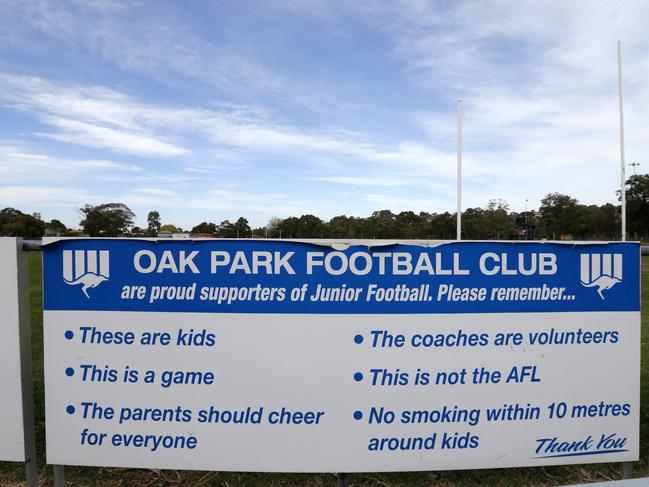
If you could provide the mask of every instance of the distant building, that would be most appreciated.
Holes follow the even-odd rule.
[[[44,232],[44,236],[47,237],[58,237],[65,236],[68,234],[67,230],[64,232],[59,231],[58,229],[46,228],[45,228]]]
[[[190,234],[185,232],[186,233],[175,233],[168,231],[160,231],[162,232],[158,232],[157,237],[160,238],[181,239],[185,239],[190,238]]]

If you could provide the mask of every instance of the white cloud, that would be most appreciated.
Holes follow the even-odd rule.
[[[208,190],[205,194],[187,200],[187,207],[215,211],[221,211],[230,213],[237,212],[241,214],[274,215],[287,215],[303,214],[306,206],[282,193],[270,192],[248,191],[241,187],[237,189],[218,188]]]
[[[448,184],[448,180],[443,182],[438,178],[428,178],[421,176],[416,176],[406,177],[387,174],[370,174],[372,175],[354,176],[325,176],[309,178],[315,181],[327,182],[342,185],[365,187],[386,187],[390,188],[407,187],[423,187],[427,188],[436,187],[441,190],[444,184]]]
[[[421,184],[421,180],[413,179],[405,179],[403,178],[395,179],[387,177],[361,176],[324,176],[320,177],[314,177],[313,180],[344,185],[359,186],[385,186],[389,187],[410,186]]]
[[[12,206],[33,208],[36,207],[69,207],[80,208],[82,204],[89,203],[91,204],[100,202],[104,197],[70,186],[59,187],[47,186],[43,186],[22,185],[20,186],[0,186],[0,193],[5,201]]]
[[[430,212],[441,212],[446,205],[445,197],[418,197],[380,194],[374,193],[366,193],[362,196],[367,202],[371,203],[371,207],[378,209],[388,209],[395,213],[403,211],[413,211],[417,213],[421,211]]]
[[[61,130],[57,133],[37,132],[36,134],[60,141],[78,144],[96,148],[105,148],[119,152],[124,152],[141,156],[151,157],[155,156],[168,157],[178,156],[186,154],[187,150],[173,145],[144,134],[139,134],[135,131],[120,130],[96,125],[76,120],[48,117],[43,120]]]
[[[134,192],[147,195],[158,196],[172,196],[176,195],[176,192],[170,190],[158,188],[135,188]]]
[[[148,209],[155,208],[164,215],[172,214],[178,209],[182,209],[182,219],[177,222],[183,226],[194,225],[202,220],[218,222],[227,218],[235,218],[242,215],[250,218],[252,226],[261,225],[271,217],[280,215],[284,217],[306,213],[307,206],[283,193],[258,191],[244,188],[237,185],[225,185],[221,187],[208,188],[198,193],[176,193],[154,188],[137,188],[120,196],[120,201],[127,201],[132,208],[141,210],[137,213],[145,214]],[[187,210],[191,210],[191,216],[188,217]]]
[[[45,1],[31,2],[5,1],[5,17],[15,19],[20,25],[26,25],[51,38],[67,44],[70,48],[87,50],[100,59],[109,61],[122,70],[147,76],[169,84],[184,87],[184,80],[196,80],[232,91],[261,90],[276,91],[282,88],[281,80],[267,70],[262,65],[236,53],[230,46],[208,40],[196,34],[195,25],[186,23],[184,16],[166,14],[166,9],[154,5],[145,16],[141,14],[146,8],[136,2]],[[10,24],[5,26],[12,34],[12,42],[30,42],[21,38],[22,31]],[[4,11],[0,4],[0,15]]]
[[[163,136],[154,134],[146,127],[146,122],[155,116],[149,112],[156,110],[139,104],[121,93],[101,87],[67,87],[38,78],[8,74],[0,74],[0,98],[10,102],[14,108],[34,113],[43,123],[59,129],[55,132],[41,132],[36,134],[60,141],[143,156],[172,157],[186,154],[187,150],[164,140]]]
[[[216,172],[214,169],[207,167],[186,167],[185,166],[184,171],[191,173],[204,174],[212,174]]]
[[[143,102],[122,93],[102,87],[64,86],[41,79],[10,74],[0,75],[0,97],[12,102],[16,108],[35,113],[43,122],[60,130],[40,134],[57,140],[143,156],[157,156],[174,157],[186,155],[186,149],[165,141],[169,139],[198,138],[214,145],[227,161],[228,158],[241,159],[241,153],[234,156],[228,151],[234,150],[248,153],[283,154],[294,159],[297,152],[307,159],[312,155],[325,154],[355,158],[362,163],[376,163],[392,166],[398,164],[401,169],[422,168],[434,174],[451,174],[450,155],[416,142],[405,141],[395,144],[385,140],[375,140],[369,135],[347,130],[309,131],[270,120],[258,111],[247,107],[217,109],[160,106]]]
[[[110,160],[74,159],[54,156],[46,154],[33,152],[23,146],[0,143],[0,174],[5,182],[12,181],[22,182],[26,179],[32,180],[55,180],[68,179],[73,176],[100,174],[104,177],[109,174],[138,173],[143,169],[138,165],[118,163]]]

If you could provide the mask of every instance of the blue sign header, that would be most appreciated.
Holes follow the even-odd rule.
[[[413,245],[408,243],[380,246],[352,245],[340,250],[335,246],[284,240],[206,240],[62,239],[43,247],[44,310],[148,311],[177,312],[245,313],[388,314],[608,311],[639,311],[640,251],[638,243],[574,244],[527,242],[431,242],[430,246]]]

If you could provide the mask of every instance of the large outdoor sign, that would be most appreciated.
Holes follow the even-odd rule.
[[[28,354],[29,339],[28,304],[24,299],[21,287],[26,286],[27,270],[25,258],[22,254],[22,240],[2,237],[0,241],[0,411],[0,460],[24,462],[27,458],[26,453],[30,448],[26,445],[25,422],[32,417],[26,418],[23,409],[25,400],[31,400],[31,394],[25,397],[23,388],[23,380],[22,355]],[[26,381],[25,388],[31,388],[30,375]],[[29,432],[33,435],[30,422]]]
[[[378,241],[324,242],[215,240],[173,241],[83,239],[50,241],[44,248],[44,278],[47,462],[61,464],[244,471],[354,472],[486,468],[636,460],[638,456],[640,347],[639,248],[637,243],[433,242],[391,244]]]

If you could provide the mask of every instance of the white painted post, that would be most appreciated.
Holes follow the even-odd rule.
[[[457,234],[456,239],[461,241],[461,224],[462,202],[462,102],[461,98],[458,98],[457,103],[457,116],[458,120],[457,143],[457,225]]]
[[[0,343],[0,387],[3,392],[0,396],[0,408],[2,412],[0,419],[0,460],[25,462],[27,486],[34,487],[38,485],[34,429],[31,353],[31,345],[29,299],[29,270],[27,256],[22,249],[22,238],[4,237],[0,239],[0,304],[3,313],[0,319],[0,332],[2,336]]]
[[[621,240],[626,242],[626,178],[625,174],[626,170],[625,157],[624,130],[623,83],[622,52],[622,43],[618,40],[618,74],[619,96],[620,135],[620,167],[621,211]],[[622,462],[622,478],[627,479],[631,478],[633,470],[633,462]]]
[[[622,241],[626,241],[626,193],[625,188],[626,184],[625,169],[625,155],[624,132],[623,83],[622,52],[622,45],[621,41],[618,41],[618,71],[619,93],[619,105],[620,127],[620,154],[621,158],[620,162],[621,174],[620,172],[621,198],[621,237]]]

